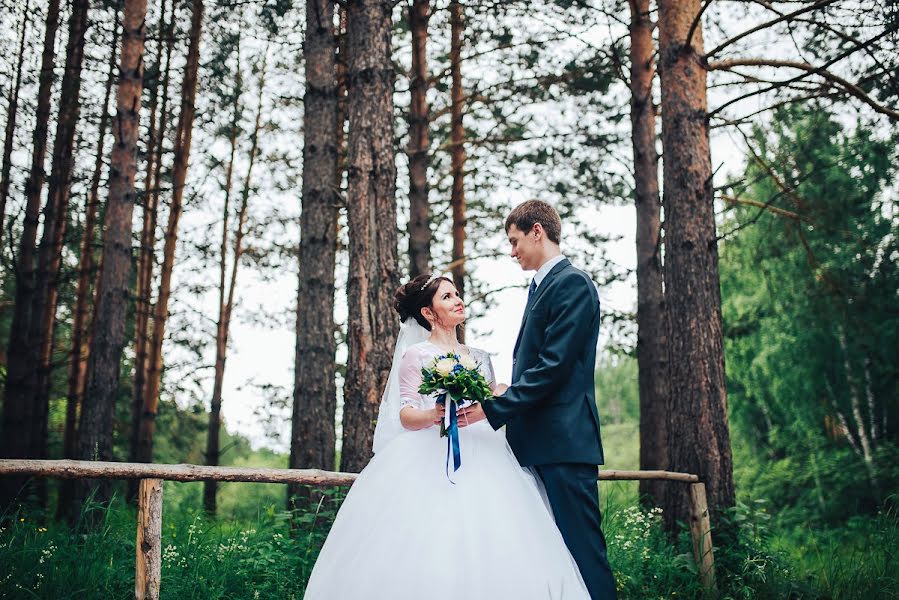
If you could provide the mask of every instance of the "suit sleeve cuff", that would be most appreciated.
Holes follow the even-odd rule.
[[[484,411],[487,421],[494,430],[497,430],[505,424],[495,410],[493,403],[494,400],[489,400],[482,403],[482,407]]]

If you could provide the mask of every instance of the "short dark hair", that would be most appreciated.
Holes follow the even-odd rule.
[[[513,224],[521,231],[526,233],[530,231],[536,223],[540,223],[548,238],[556,244],[560,244],[561,230],[561,218],[555,208],[546,202],[539,200],[528,200],[515,207],[508,216],[505,222],[505,229],[507,233]]]
[[[401,286],[395,293],[394,307],[403,322],[409,317],[413,317],[421,326],[430,332],[431,326],[421,313],[421,309],[432,305],[433,299],[441,282],[446,281],[453,283],[451,279],[441,276],[434,277],[429,273],[417,276],[407,283]]]

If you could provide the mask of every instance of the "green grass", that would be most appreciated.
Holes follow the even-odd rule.
[[[296,515],[294,535],[289,528],[290,514],[273,506],[260,510],[252,520],[207,519],[200,511],[174,511],[163,506],[161,597],[166,598],[216,599],[233,598],[301,598],[306,581],[335,514],[342,491],[334,490],[319,503]],[[18,516],[0,531],[0,564],[4,566],[0,581],[0,598],[106,599],[128,597],[133,594],[134,579],[136,515],[134,509],[116,500],[109,509],[97,509],[103,515],[99,526],[88,531],[73,531],[65,524],[32,522],[27,516]]]
[[[320,504],[314,503],[292,515],[284,511],[285,486],[262,484],[222,484],[219,489],[219,517],[211,520],[202,514],[202,483],[165,483],[163,509],[163,555],[161,597],[178,599],[301,598],[306,581],[338,507],[341,492],[334,490]],[[715,556],[721,598],[745,600],[790,598],[879,600],[899,599],[899,573],[896,550],[899,546],[899,520],[895,511],[885,510],[878,515],[849,517],[842,525],[797,525],[797,516],[745,498],[728,517],[734,524],[730,538],[715,536]],[[5,523],[0,533],[0,599],[15,598],[92,599],[129,597],[133,592],[136,517],[134,509],[117,500],[109,509],[100,509],[101,525],[95,529],[74,531],[64,524],[41,520],[39,512],[24,513]],[[637,482],[601,482],[600,495],[610,560],[617,573],[621,599],[702,598],[686,532],[672,545],[662,529],[659,511],[642,511],[637,504]],[[606,469],[636,470],[638,463],[638,431],[635,423],[604,426],[603,437],[607,455]],[[281,466],[281,457],[270,456],[263,466]],[[292,536],[289,523],[293,516],[297,525]]]

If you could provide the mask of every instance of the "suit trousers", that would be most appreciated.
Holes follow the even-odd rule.
[[[601,527],[601,513],[599,508],[596,466],[587,464],[550,464],[531,467],[542,481],[559,530],[579,569],[592,600],[613,600],[617,598],[616,582],[607,557],[606,543]]]

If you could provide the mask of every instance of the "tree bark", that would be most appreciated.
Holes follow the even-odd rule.
[[[45,205],[42,237],[38,250],[38,264],[36,284],[32,340],[39,340],[39,358],[36,390],[34,400],[35,416],[32,422],[32,448],[29,455],[41,459],[47,458],[47,443],[50,385],[52,370],[52,355],[63,242],[68,218],[68,208],[74,157],[74,139],[80,113],[80,92],[86,30],[88,26],[89,0],[73,0],[68,27],[68,37],[65,68],[61,86],[60,102],[48,184],[48,197]],[[46,499],[46,487],[42,481],[36,485],[43,505]]]
[[[466,159],[464,145],[463,113],[465,100],[461,76],[461,54],[463,31],[463,8],[459,0],[453,0],[450,4],[451,30],[451,48],[450,52],[451,70],[451,161],[452,187],[451,195],[452,217],[452,277],[459,294],[464,297],[465,282],[466,200],[464,190],[464,167]],[[465,329],[459,328],[461,338]]]
[[[2,170],[0,170],[0,247],[2,243],[6,220],[5,211],[10,186],[11,160],[17,116],[22,74],[24,62],[25,40],[29,22],[30,0],[27,0],[24,8],[16,64],[16,74],[9,95],[2,161]]]
[[[337,165],[335,175],[335,189],[338,196],[338,204],[343,207],[344,201],[342,197],[343,187],[343,177],[346,167],[346,142],[345,127],[347,123],[347,38],[346,34],[347,16],[345,7],[339,4],[336,8],[337,12],[336,42],[337,48],[336,64],[337,84],[337,102],[336,107],[337,115],[335,145],[337,156]],[[336,236],[336,245],[340,245],[339,236],[340,226],[339,221],[335,222]]]
[[[409,232],[409,274],[410,278],[429,271],[431,259],[431,242],[428,175],[429,159],[429,107],[427,101],[428,82],[427,55],[428,23],[430,16],[430,0],[413,0],[409,12],[409,24],[412,35],[412,66],[410,75],[409,138],[408,150],[409,164],[409,197],[410,209]]]
[[[116,64],[119,24],[117,11],[113,30],[108,73],[100,116],[96,157],[86,209],[85,221],[81,239],[75,307],[72,328],[72,346],[68,378],[66,417],[64,432],[64,458],[71,459],[77,458],[77,428],[78,410],[83,397],[89,352],[88,331],[88,314],[91,290],[91,275],[94,268],[94,241],[99,199],[99,188],[103,167],[103,156],[110,115],[108,108],[111,91],[116,74]],[[57,517],[72,519],[75,515],[71,513],[74,488],[72,481],[63,481],[57,507]]]
[[[143,72],[146,0],[127,0],[123,8],[122,40],[116,115],[113,129],[114,141],[110,160],[109,193],[105,213],[103,259],[99,296],[89,359],[86,390],[79,421],[78,457],[83,460],[112,460],[112,434],[114,406],[119,394],[120,363],[125,341],[125,324],[131,272],[131,233],[133,209],[136,197],[135,185]],[[77,505],[81,505],[89,493],[96,491],[95,501],[106,502],[109,497],[109,485],[85,479],[76,486]]]
[[[328,470],[335,468],[336,414],[334,292],[340,176],[337,131],[343,126],[338,117],[337,40],[333,29],[334,3],[330,0],[310,0],[306,5],[304,135],[301,229],[296,317],[296,334],[291,444],[289,468],[318,468]],[[288,488],[288,508],[301,506],[308,495],[303,487],[291,484]]]
[[[347,207],[349,228],[348,319],[348,358],[343,425],[342,470],[358,472],[370,460],[374,425],[382,391],[385,387],[392,360],[393,349],[398,327],[391,297],[398,286],[395,185],[396,173],[394,150],[393,93],[395,74],[391,64],[391,2],[384,0],[350,0],[347,4],[348,86],[348,112],[349,128],[347,165],[348,177]]]
[[[132,391],[132,413],[129,455],[130,460],[137,461],[140,420],[147,369],[148,328],[151,309],[151,293],[158,214],[158,182],[161,162],[162,144],[166,132],[168,88],[170,69],[170,60],[174,39],[175,6],[166,23],[166,9],[167,3],[163,0],[157,30],[159,37],[150,97],[146,171],[144,176],[143,217],[136,283],[134,331],[134,381]],[[135,481],[128,481],[127,500],[133,504],[137,498],[139,484]],[[162,88],[162,111],[157,121],[160,85]],[[163,81],[160,82],[164,54],[165,63]],[[161,45],[165,38],[165,51]]]
[[[139,430],[138,462],[151,462],[162,365],[162,346],[167,318],[178,226],[182,208],[183,195],[188,167],[194,116],[199,62],[199,46],[204,8],[202,0],[193,0],[188,52],[181,92],[181,108],[177,127],[172,178],[173,189],[166,232],[158,295],[153,316],[152,336],[147,356],[148,366],[147,377]]]
[[[32,425],[35,415],[33,399],[36,390],[39,343],[32,336],[32,320],[41,316],[34,314],[35,276],[35,245],[39,220],[41,193],[45,177],[44,164],[46,154],[48,125],[50,118],[50,101],[55,56],[54,49],[59,17],[59,0],[48,0],[45,27],[33,136],[32,163],[25,185],[25,213],[17,263],[15,267],[16,285],[15,302],[7,352],[8,360],[2,428],[0,438],[0,457],[19,458],[27,456],[32,447]],[[19,492],[25,480],[17,478],[0,479],[0,506],[7,506]]]
[[[715,227],[706,92],[707,73],[703,60],[703,38],[701,24],[694,30],[690,47],[686,45],[688,33],[698,18],[700,0],[660,0],[659,25],[665,223],[665,300],[669,313],[678,317],[667,320],[669,369],[668,431],[679,433],[668,437],[668,467],[675,470],[696,473],[707,487],[713,522],[726,507],[734,506],[733,470],[727,415],[717,244]],[[689,498],[683,489],[668,485],[665,495],[665,525],[670,532],[676,531],[677,521],[688,522],[690,513]]]
[[[640,419],[640,470],[667,469],[667,356],[661,254],[661,208],[658,179],[658,155],[656,149],[655,109],[653,104],[652,89],[655,69],[654,60],[653,24],[650,17],[649,0],[630,0],[631,118],[635,189],[637,264],[637,321],[638,327],[637,354],[639,373]],[[656,480],[643,480],[640,484],[640,495],[652,505],[661,504],[665,484]]]

